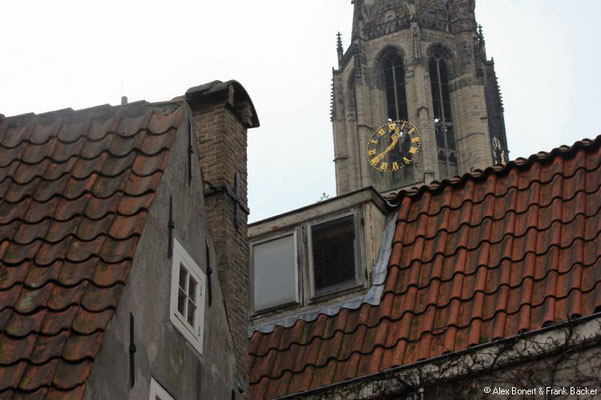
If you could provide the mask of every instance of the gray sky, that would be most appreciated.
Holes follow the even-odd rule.
[[[77,109],[108,103],[119,104],[121,93],[133,101],[144,99],[150,101],[166,100],[184,93],[187,88],[213,80],[238,79],[248,91],[259,114],[262,127],[249,131],[249,192],[250,220],[254,221],[315,202],[323,192],[335,196],[333,149],[329,111],[331,68],[336,65],[335,34],[341,30],[345,47],[349,44],[352,10],[350,0],[321,0],[289,1],[282,0],[182,1],[105,1],[104,2],[60,1],[5,2],[0,27],[3,55],[0,65],[0,112],[8,116],[31,112],[39,113],[69,107]],[[488,56],[494,58],[505,105],[505,116],[511,158],[524,157],[587,137],[591,138],[601,133],[598,120],[601,90],[599,41],[601,37],[601,0],[477,0],[477,19],[484,27]]]

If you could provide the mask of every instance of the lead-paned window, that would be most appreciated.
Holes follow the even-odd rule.
[[[252,249],[253,277],[253,310],[256,312],[297,302],[298,298],[298,292],[296,244],[295,234],[291,234],[274,239],[253,244]]]

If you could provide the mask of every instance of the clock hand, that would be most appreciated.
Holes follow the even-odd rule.
[[[389,152],[395,147],[398,142],[400,135],[399,134],[395,132],[392,136],[392,141],[390,145],[381,153],[376,156],[372,161],[375,164],[379,163],[385,155]]]

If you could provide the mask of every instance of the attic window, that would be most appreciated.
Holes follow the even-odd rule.
[[[319,294],[348,287],[357,283],[356,253],[357,248],[355,230],[354,216],[350,215],[342,218],[312,226],[311,231],[311,247],[314,294]]]
[[[150,391],[150,393],[149,400],[175,400],[154,378],[151,378]]]
[[[170,311],[170,320],[175,327],[193,346],[201,355],[203,351],[204,314],[205,296],[205,289],[206,281],[205,274],[177,240],[174,240],[174,250],[172,264],[171,300]]]
[[[296,245],[296,234],[292,233],[277,238],[253,244],[251,249],[252,253],[253,293],[253,308],[255,312],[269,309],[298,302],[297,254]]]

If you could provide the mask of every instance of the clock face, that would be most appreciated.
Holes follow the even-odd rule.
[[[382,172],[395,172],[415,161],[417,155],[421,144],[421,135],[418,129],[414,125],[407,121],[402,120],[400,121],[390,121],[376,129],[368,141],[366,153],[368,162],[372,167]]]

